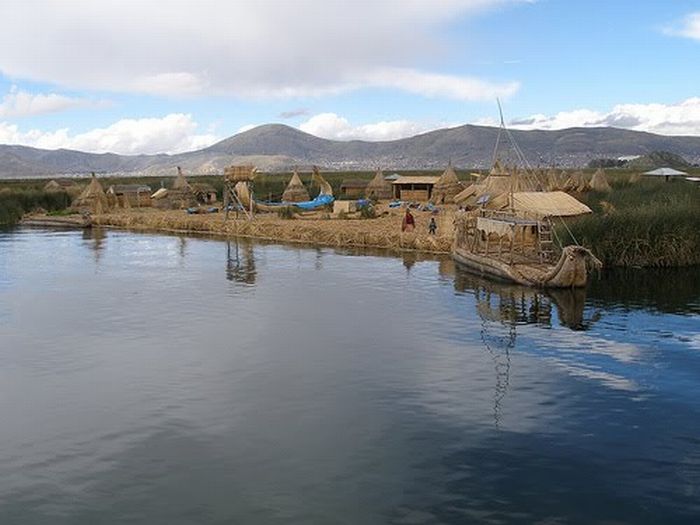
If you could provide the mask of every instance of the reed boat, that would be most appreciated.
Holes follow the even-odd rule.
[[[22,218],[19,224],[23,226],[61,228],[90,228],[92,225],[92,221],[89,215],[76,215],[60,216],[38,215],[27,215]]]
[[[483,209],[472,212],[458,212],[455,222],[455,235],[452,248],[453,259],[464,268],[481,275],[528,286],[544,288],[572,288],[586,286],[591,270],[602,267],[602,263],[585,247],[574,245],[564,247],[559,256],[555,257],[552,236],[552,225],[549,220],[531,219],[512,212],[501,212]]]
[[[591,209],[566,193],[547,184],[528,163],[505,124],[501,107],[498,101],[501,124],[494,151],[493,167],[486,179],[470,186],[454,197],[456,203],[463,203],[468,211],[457,212],[452,250],[452,256],[459,265],[479,274],[523,285],[544,288],[575,288],[585,286],[593,269],[602,267],[602,263],[586,248],[579,245],[566,225],[565,218],[590,213]],[[503,169],[498,158],[501,133],[508,137],[520,168]],[[552,220],[561,220],[574,245],[564,246],[560,239],[556,239],[562,251],[557,257],[554,246],[556,231],[552,225]]]

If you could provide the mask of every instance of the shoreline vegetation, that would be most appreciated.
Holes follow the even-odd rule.
[[[683,180],[669,181],[643,179],[637,182],[630,182],[629,178],[609,177],[612,191],[608,193],[591,192],[577,197],[592,209],[593,213],[576,219],[569,224],[569,228],[579,243],[593,250],[596,255],[606,266],[627,267],[671,267],[700,265],[700,184]]]
[[[608,193],[590,192],[573,195],[593,209],[593,214],[569,221],[566,227],[560,225],[557,230],[562,241],[570,239],[568,228],[579,243],[591,249],[607,267],[667,267],[700,265],[700,185],[683,180],[666,181],[649,178],[638,178],[633,171],[621,169],[606,171],[612,190]],[[451,244],[453,209],[442,210],[438,216],[438,236],[431,236],[426,232],[430,213],[416,212],[417,226],[415,233],[400,233],[401,210],[388,210],[381,205],[378,218],[328,219],[328,213],[303,214],[293,219],[280,217],[276,214],[260,214],[252,221],[232,216],[226,223],[221,214],[188,215],[184,210],[164,211],[149,208],[120,210],[93,216],[94,225],[142,231],[204,234],[225,237],[239,236],[271,241],[311,244],[320,246],[381,248],[397,251],[413,250],[436,253],[449,253]],[[48,179],[0,181],[0,225],[13,225],[25,214],[40,209],[51,215],[65,214],[72,197],[64,191],[47,191],[43,189]],[[279,200],[291,174],[263,174],[255,180],[255,192],[263,200]],[[340,198],[345,198],[339,189],[344,179],[370,180],[375,172],[330,172],[323,175]],[[149,184],[154,191],[171,183],[173,179],[116,177],[100,179],[104,185],[127,183]],[[220,197],[223,185],[222,176],[200,176],[192,179],[212,185]],[[312,188],[310,175],[301,175],[302,180],[307,187]],[[464,182],[471,180],[468,172],[462,171],[457,173]],[[427,172],[401,172],[401,174],[415,174]]]

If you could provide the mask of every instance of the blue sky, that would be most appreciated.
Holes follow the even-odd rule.
[[[257,124],[282,122],[326,138],[380,140],[397,138],[445,126],[467,123],[495,124],[497,115],[495,97],[502,97],[507,118],[513,127],[551,129],[578,126],[608,125],[672,135],[700,135],[700,1],[566,0],[253,0],[172,0],[166,9],[153,0],[5,0],[0,7],[0,143],[124,153],[178,152],[201,147]]]

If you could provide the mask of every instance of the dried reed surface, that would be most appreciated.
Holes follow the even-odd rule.
[[[264,240],[337,247],[361,247],[382,248],[400,251],[411,250],[435,253],[449,253],[452,240],[452,212],[442,213],[438,218],[438,235],[432,236],[428,234],[429,213],[415,212],[416,228],[413,232],[401,233],[402,210],[395,210],[379,218],[348,220],[323,218],[322,213],[290,220],[281,219],[275,214],[258,214],[251,222],[242,216],[237,219],[233,213],[225,223],[223,214],[189,215],[181,211],[163,211],[151,209],[129,209],[93,216],[93,224],[142,231],[154,231],[207,234],[225,237],[246,237]]]

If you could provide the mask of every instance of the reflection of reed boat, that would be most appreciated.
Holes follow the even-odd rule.
[[[555,310],[560,324],[576,330],[586,328],[594,319],[584,320],[584,313],[586,291],[582,288],[537,290],[529,287],[486,279],[469,272],[458,271],[455,276],[454,286],[457,291],[474,293],[477,312],[482,320],[502,323],[507,325],[532,324],[551,328],[553,310]]]
[[[602,267],[601,263],[588,249],[578,245],[572,235],[575,245],[562,246],[561,254],[556,258],[554,244],[557,234],[551,220],[560,219],[569,233],[563,218],[592,212],[588,207],[562,191],[542,191],[546,184],[539,180],[535,171],[503,170],[497,160],[498,140],[494,156],[494,167],[484,181],[469,187],[455,197],[455,203],[465,203],[468,210],[457,214],[452,250],[454,260],[471,271],[528,286],[552,288],[569,288],[586,286],[590,269]],[[520,161],[527,164],[505,125],[501,114],[501,130],[507,134]]]

